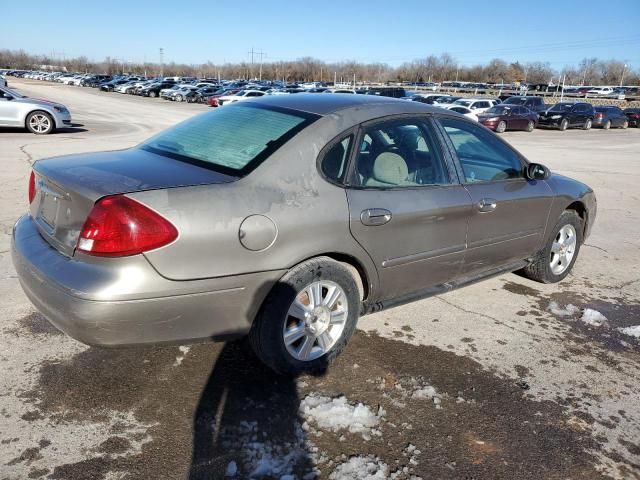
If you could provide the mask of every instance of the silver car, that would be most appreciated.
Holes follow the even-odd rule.
[[[592,189],[529,161],[492,132],[458,114],[422,104],[374,96],[298,94],[248,100],[196,116],[131,149],[60,157],[36,162],[29,183],[30,211],[14,226],[12,246],[13,262],[26,295],[55,326],[83,342],[102,346],[216,340],[247,334],[258,356],[278,373],[323,369],[342,350],[353,333],[359,316],[459,287],[504,272],[518,270],[540,282],[559,282],[569,273],[596,217],[596,200]]]
[[[68,109],[63,105],[58,103],[40,99],[33,99],[18,93],[10,89],[4,87],[0,87],[0,126],[5,127],[13,127],[26,128],[33,133],[38,134],[48,134],[52,132],[56,129],[71,125],[71,115]]]

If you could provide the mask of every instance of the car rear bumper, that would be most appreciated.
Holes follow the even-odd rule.
[[[193,341],[222,339],[247,333],[259,307],[272,287],[285,272],[274,271],[211,279],[187,281],[170,281],[160,276],[142,255],[120,259],[94,259],[80,260],[63,256],[43,239],[30,216],[24,215],[14,226],[11,251],[14,265],[24,292],[40,312],[55,326],[73,338],[90,345],[111,346],[166,343],[185,343]]]

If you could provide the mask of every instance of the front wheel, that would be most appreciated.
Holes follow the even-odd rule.
[[[35,134],[42,135],[51,133],[54,129],[54,121],[50,114],[42,111],[31,112],[27,117],[26,122],[26,126],[29,131]]]
[[[177,102],[182,102],[184,99],[185,98],[181,95],[177,95],[176,98],[175,98]]]
[[[327,257],[320,257],[302,263],[288,272],[274,287],[263,304],[251,328],[249,339],[253,349],[262,362],[279,374],[293,374],[323,371],[342,351],[355,330],[360,308],[360,297],[358,285],[347,267]]]
[[[563,212],[555,226],[553,231],[555,235],[549,239],[546,246],[535,256],[533,260],[522,272],[527,278],[543,283],[556,283],[565,278],[570,272],[577,258],[582,242],[583,222],[575,211],[568,210]]]
[[[626,120],[625,120],[622,126],[623,129],[627,129],[629,125],[628,121]]]
[[[592,121],[591,119],[587,119],[584,124],[583,128],[584,130],[588,130],[591,129],[592,125]]]
[[[568,127],[568,121],[567,119],[563,119],[560,124],[559,129],[562,131],[566,131]]]
[[[611,127],[611,122],[612,121],[608,120],[604,123],[603,128],[605,130],[609,130]]]
[[[496,128],[496,132],[499,133],[504,133],[506,130],[506,122],[504,121],[500,121],[497,126]]]
[[[535,125],[533,121],[529,121],[527,125],[526,130],[528,132],[533,132]]]

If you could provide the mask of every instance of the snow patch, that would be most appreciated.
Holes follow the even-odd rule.
[[[572,304],[568,304],[563,309],[557,302],[553,301],[549,303],[547,310],[553,314],[560,317],[571,316],[575,315],[579,312],[579,308]]]
[[[367,406],[361,403],[350,404],[344,396],[333,398],[313,393],[303,399],[300,404],[299,410],[308,422],[315,423],[319,429],[326,429],[336,432],[345,429],[352,433],[361,433],[365,439],[371,433],[376,434],[380,433],[375,429],[386,412],[381,408],[375,413]]]
[[[633,326],[617,329],[623,334],[637,338],[640,338],[640,325],[635,325],[637,326]]]
[[[384,480],[388,478],[389,470],[388,466],[378,458],[370,455],[368,456],[356,456],[352,457],[346,462],[339,465],[329,476],[329,480]]]
[[[177,356],[175,361],[173,365],[175,367],[181,365],[181,364],[184,359],[186,355],[190,350],[190,346],[180,346],[179,349],[182,355]]]
[[[584,311],[580,320],[584,323],[591,326],[598,327],[602,326],[603,324],[607,322],[607,318],[599,312],[590,308],[586,308]]]

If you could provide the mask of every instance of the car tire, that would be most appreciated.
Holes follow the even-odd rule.
[[[578,256],[583,237],[583,224],[582,220],[576,212],[572,210],[566,210],[561,215],[553,230],[554,234],[550,238],[544,248],[533,258],[531,263],[521,271],[523,275],[532,280],[544,283],[555,283],[560,281],[566,277],[571,271]],[[562,255],[557,252],[558,248],[566,248],[565,252],[570,252],[570,258],[564,257],[564,263],[561,261],[555,264],[556,255],[561,256],[558,260],[562,260]],[[562,241],[563,232],[570,232],[573,237],[573,241],[569,241],[570,234]],[[573,244],[573,251],[569,250]],[[555,268],[559,266],[563,268]]]
[[[527,125],[526,130],[528,132],[533,132],[535,125],[533,121],[529,121]]]
[[[32,133],[39,135],[43,135],[51,133],[55,128],[55,122],[53,118],[49,113],[42,111],[35,111],[30,113],[27,117],[25,121],[25,125],[28,130]]]
[[[629,123],[626,119],[622,125],[622,129],[627,129],[629,125]]]
[[[355,278],[346,266],[327,257],[319,257],[304,262],[293,268],[272,288],[254,321],[249,334],[249,341],[255,353],[266,365],[279,374],[293,375],[305,372],[322,372],[331,364],[344,348],[355,330],[360,311],[360,291]],[[328,311],[324,305],[333,295],[338,295]],[[312,292],[321,299],[317,308],[313,308]]]
[[[590,130],[592,126],[592,121],[591,119],[587,119],[584,124],[583,129],[586,130]]]
[[[506,130],[506,122],[502,121],[500,121],[496,127],[496,130],[494,130],[498,133],[504,133]]]
[[[608,120],[604,123],[603,128],[605,130],[609,130],[611,127],[611,122],[612,121]]]
[[[154,98],[158,95],[157,94],[155,91],[150,91],[149,93],[149,97]]]
[[[176,101],[178,102],[182,102],[184,99],[182,95],[177,95],[175,98]]]
[[[559,127],[559,130],[564,131],[566,131],[568,127],[568,121],[566,118],[561,120]]]

